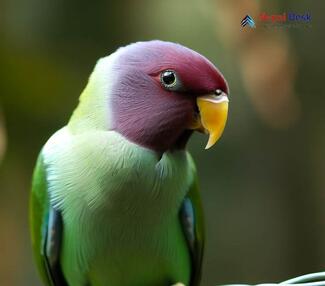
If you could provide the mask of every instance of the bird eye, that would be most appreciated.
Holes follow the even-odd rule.
[[[163,86],[168,89],[174,87],[176,85],[177,81],[176,73],[174,71],[170,70],[166,70],[166,71],[161,72],[160,79]]]
[[[217,97],[221,96],[223,93],[224,92],[220,89],[216,89],[214,93]]]

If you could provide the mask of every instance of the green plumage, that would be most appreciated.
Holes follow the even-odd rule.
[[[199,286],[203,248],[203,230],[202,211],[194,163],[186,150],[166,151],[160,159],[155,152],[131,142],[115,131],[108,131],[104,120],[109,117],[108,110],[104,108],[107,99],[103,96],[107,88],[105,79],[108,71],[104,67],[110,66],[111,56],[100,61],[91,77],[87,87],[81,96],[81,100],[68,125],[53,135],[42,149],[34,174],[31,196],[30,213],[33,247],[38,268],[45,285],[61,286],[63,283],[54,282],[58,272],[62,272],[67,284],[73,286],[167,286],[180,282],[188,286]],[[181,212],[185,198],[189,199],[189,207],[185,212]],[[63,225],[50,218],[53,213]]]
[[[36,164],[33,177],[32,190],[30,198],[30,222],[32,243],[35,260],[40,274],[43,281],[46,282],[46,285],[51,285],[47,274],[46,267],[44,263],[44,254],[43,250],[44,238],[44,233],[46,228],[49,203],[47,190],[46,185],[45,171],[41,157],[39,157]]]
[[[167,152],[159,161],[153,152],[129,142],[117,134],[97,131],[71,135],[67,129],[62,129],[47,143],[41,155],[35,172],[31,204],[31,217],[35,255],[44,281],[49,279],[44,264],[43,245],[49,205],[48,194],[51,198],[52,205],[63,212],[63,241],[60,260],[63,272],[70,286],[81,286],[89,284],[93,286],[109,285],[113,286],[136,285],[170,285],[177,282],[182,282],[189,286],[191,273],[200,272],[202,235],[200,205],[194,166],[187,151]],[[183,200],[186,195],[190,197],[197,213],[196,220],[196,252],[192,258],[179,218],[179,212]],[[195,259],[195,268],[191,267],[192,259]],[[118,148],[124,152],[117,152]],[[198,273],[193,278],[197,279]]]

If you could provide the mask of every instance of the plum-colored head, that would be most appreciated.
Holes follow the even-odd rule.
[[[217,68],[203,56],[190,49],[175,43],[159,41],[150,41],[148,42],[138,42],[119,49],[113,54],[114,59],[109,62],[109,74],[103,75],[111,84],[107,101],[109,117],[109,129],[116,131],[131,141],[158,152],[184,147],[193,130],[205,131],[210,133],[209,147],[220,137],[225,123],[228,88],[226,81]]]
[[[198,118],[199,109],[197,105],[197,98],[209,94],[220,96],[228,93],[227,83],[217,68],[204,57],[194,51],[175,43],[158,41],[139,42],[117,50],[118,55],[113,67],[117,77],[113,86],[109,104],[111,113],[111,128],[117,131],[133,142],[160,152],[170,149],[183,148]]]

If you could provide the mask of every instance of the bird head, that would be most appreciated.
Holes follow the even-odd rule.
[[[147,42],[138,42],[119,49],[111,56],[101,59],[98,63],[88,85],[93,86],[86,89],[84,97],[90,98],[95,89],[99,97],[104,98],[105,114],[103,118],[107,123],[105,128],[116,131],[129,140],[135,143],[158,152],[163,152],[167,150],[184,148],[190,136],[194,130],[208,134],[209,138],[206,148],[211,148],[220,137],[226,124],[228,105],[228,86],[220,71],[208,60],[198,53],[179,44],[160,41],[151,41]],[[97,104],[98,109],[102,108]]]

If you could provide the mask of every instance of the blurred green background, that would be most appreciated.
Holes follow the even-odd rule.
[[[201,0],[128,1],[1,0],[0,5],[0,195],[0,286],[40,285],[32,258],[28,229],[28,199],[32,170],[39,150],[53,132],[65,125],[98,58],[110,54],[118,47],[139,40],[160,39],[178,42],[200,52],[214,62],[224,74],[230,86],[230,112],[228,124],[222,139],[212,150],[203,151],[207,138],[196,134],[188,146],[196,161],[200,177],[207,224],[207,242],[202,285],[207,286],[233,282],[250,283],[273,282],[309,272],[325,270],[325,141],[324,42],[324,1]],[[260,12],[275,13],[291,12],[310,13],[313,17],[309,26],[289,27],[264,27],[258,18]],[[240,20],[248,13],[256,20],[256,29],[241,28]]]

